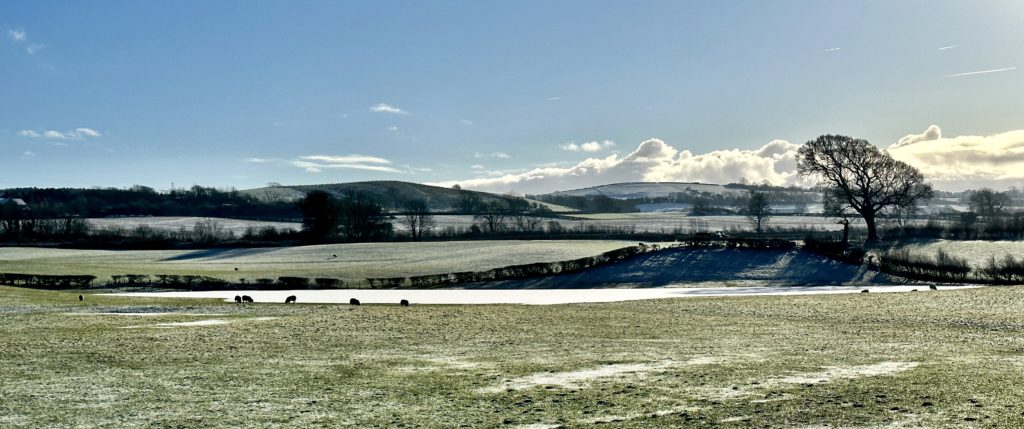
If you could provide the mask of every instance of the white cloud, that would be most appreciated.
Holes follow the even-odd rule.
[[[571,167],[541,167],[523,172],[504,174],[499,177],[441,182],[438,186],[450,186],[458,183],[465,188],[499,192],[511,190],[524,193],[540,193],[620,182],[667,181],[718,183],[737,182],[744,179],[753,182],[767,181],[774,184],[783,185],[792,184],[798,180],[796,173],[796,155],[799,145],[780,140],[775,140],[755,150],[722,150],[696,155],[686,150],[681,151],[656,138],[642,142],[633,152],[623,156],[614,154],[601,158],[588,158]]]
[[[308,172],[317,173],[329,169],[348,169],[395,173],[403,173],[407,171],[400,170],[391,166],[392,162],[386,159],[378,157],[362,155],[347,155],[343,156],[321,155],[309,155],[307,156],[302,156],[288,162],[293,166],[301,168]]]
[[[960,45],[946,45],[948,46],[943,46],[938,48],[938,50],[947,50],[956,48]]]
[[[27,41],[27,33],[22,29],[8,29],[8,35],[13,42],[18,43],[22,42]]]
[[[399,127],[395,126],[389,126],[388,129],[389,131],[396,132],[399,130]]]
[[[50,140],[85,140],[88,138],[95,138],[102,137],[102,133],[90,128],[81,127],[68,131],[47,130],[43,129],[37,130],[28,129],[19,131],[17,135],[30,138],[40,138]]]
[[[471,126],[475,124],[473,121],[466,119],[460,119],[459,122],[463,125],[467,126]]]
[[[602,141],[594,141],[578,144],[572,142],[559,146],[563,150],[577,152],[590,152],[588,153],[598,152],[609,149],[615,146],[614,142],[610,140],[606,140]]]
[[[484,170],[487,168],[483,165],[479,164],[475,164],[470,167],[473,170]]]
[[[839,51],[842,49],[839,47],[833,47],[835,48],[830,48],[822,50],[822,52],[834,52]]]
[[[940,189],[957,190],[987,186],[1002,188],[1021,185],[1024,180],[1024,130],[1018,130],[985,136],[970,136],[942,137],[941,130],[937,125],[931,125],[923,134],[905,136],[887,149],[893,157],[916,167]]]
[[[39,43],[35,43],[29,45],[25,47],[26,52],[30,54],[35,54],[43,49],[47,45]]]
[[[545,99],[548,101],[556,101],[561,100],[561,99],[560,95],[559,97],[552,97]]]
[[[473,155],[474,158],[479,159],[489,158],[504,159],[510,159],[511,157],[510,155],[504,152],[493,152],[489,153],[475,152]]]
[[[34,152],[30,151],[25,151],[22,157],[25,158],[32,158],[36,156],[36,155]]]
[[[249,158],[245,158],[244,157],[243,162],[252,163],[268,163],[274,161],[270,159],[262,158],[251,157]]]
[[[380,103],[370,107],[371,112],[382,113],[399,114],[406,115],[409,113],[404,110],[386,103]]]

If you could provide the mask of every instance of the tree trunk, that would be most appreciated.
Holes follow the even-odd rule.
[[[868,231],[868,235],[866,243],[876,243],[879,241],[875,219],[874,213],[870,215],[863,215],[867,226]]]
[[[842,223],[843,227],[843,232],[842,239],[841,243],[844,248],[848,246],[849,238],[849,225],[850,223],[851,222],[847,221]]]

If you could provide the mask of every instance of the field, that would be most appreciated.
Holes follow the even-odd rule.
[[[684,213],[672,212],[641,212],[639,213],[615,213],[579,214],[571,216],[589,224],[611,227],[635,227],[637,231],[662,232],[671,232],[678,228],[685,232],[702,232],[725,231],[736,229],[751,230],[751,223],[744,216],[688,216]],[[795,229],[814,228],[825,230],[842,230],[841,226],[831,219],[818,216],[772,216],[767,224],[769,228]],[[575,225],[574,221],[562,223],[566,226]],[[855,222],[854,226],[861,225]]]
[[[167,217],[156,216],[152,217],[89,218],[85,220],[94,228],[103,229],[112,229],[116,228],[133,229],[140,226],[144,226],[160,231],[178,231],[183,228],[190,232],[197,223],[210,221],[226,232],[230,231],[237,236],[244,234],[248,228],[254,228],[273,227],[279,230],[301,230],[301,223],[295,222],[284,222],[258,221],[224,218],[188,217]]]
[[[111,275],[136,274],[174,274],[211,276],[233,281],[240,279],[275,278],[282,276],[323,277],[340,278],[349,283],[361,282],[368,277],[393,277],[484,270],[511,265],[538,262],[550,262],[585,257],[636,244],[623,241],[469,241],[461,242],[388,243],[365,243],[271,248],[139,251],[135,250],[118,251],[33,248],[0,248],[0,272],[32,274],[89,274],[98,276],[101,283]]]
[[[931,240],[927,241],[914,241],[894,246],[894,248],[905,248],[916,254],[922,254],[934,257],[937,251],[941,249],[949,254],[966,259],[971,266],[977,268],[985,265],[991,256],[999,260],[1009,254],[1019,259],[1024,253],[1024,241],[989,241],[973,240],[969,241],[963,240]]]
[[[1024,304],[1024,288],[1004,287],[918,293],[783,297],[707,298],[545,306],[439,306],[235,305],[209,301],[161,300],[90,295],[80,304],[76,294],[0,287],[0,313],[5,332],[0,338],[0,427],[506,427],[521,428],[590,427],[603,422],[607,427],[1021,427],[1024,423],[1024,338],[1019,314]]]

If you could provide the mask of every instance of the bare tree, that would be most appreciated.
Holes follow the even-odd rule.
[[[975,192],[968,199],[971,211],[988,219],[998,216],[1003,213],[1006,208],[1011,202],[1010,196],[1003,192],[997,192],[988,188],[983,188]]]
[[[483,230],[489,233],[495,233],[500,232],[505,229],[505,224],[509,215],[507,207],[503,204],[499,202],[492,202],[488,203],[482,203],[482,210],[474,215],[474,221],[480,223]]]
[[[758,234],[762,233],[764,225],[767,223],[771,215],[771,205],[769,199],[768,194],[763,192],[750,191],[749,195],[744,206],[740,209],[743,214],[755,229]]]
[[[892,158],[888,153],[882,152],[865,140],[837,135],[824,135],[803,145],[798,151],[798,170],[801,175],[817,177],[836,192],[838,202],[856,211],[865,221],[868,231],[867,242],[872,243],[878,240],[876,220],[880,212],[887,208],[914,204],[917,200],[932,197],[932,189],[918,170],[910,165]]]
[[[398,217],[398,221],[408,229],[414,241],[418,241],[422,239],[425,232],[430,231],[435,224],[434,218],[429,209],[427,203],[423,200],[410,200],[405,203],[404,208],[404,213]]]
[[[849,243],[849,235],[850,225],[853,219],[858,216],[845,202],[843,192],[835,188],[829,188],[824,190],[822,195],[823,211],[823,216],[836,219],[836,223],[843,225],[843,231],[841,243],[845,246]]]
[[[535,216],[529,213],[517,213],[511,216],[511,223],[519,232],[531,233],[539,230],[543,222],[543,218]]]

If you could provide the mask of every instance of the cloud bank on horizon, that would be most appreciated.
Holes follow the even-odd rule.
[[[796,173],[797,152],[801,145],[782,140],[774,140],[754,150],[729,149],[696,154],[688,150],[681,150],[659,139],[649,139],[639,144],[637,148],[625,156],[614,154],[604,157],[591,157],[569,167],[542,167],[523,172],[494,177],[444,181],[430,184],[447,187],[457,184],[464,188],[484,191],[535,194],[622,182],[681,182],[726,183],[742,182],[808,186],[812,182]],[[939,190],[960,190],[988,186],[1003,188],[1024,184],[1024,129],[985,136],[963,136],[944,138],[940,126],[932,125],[920,134],[909,134],[887,147],[878,145],[896,158],[918,168]]]

